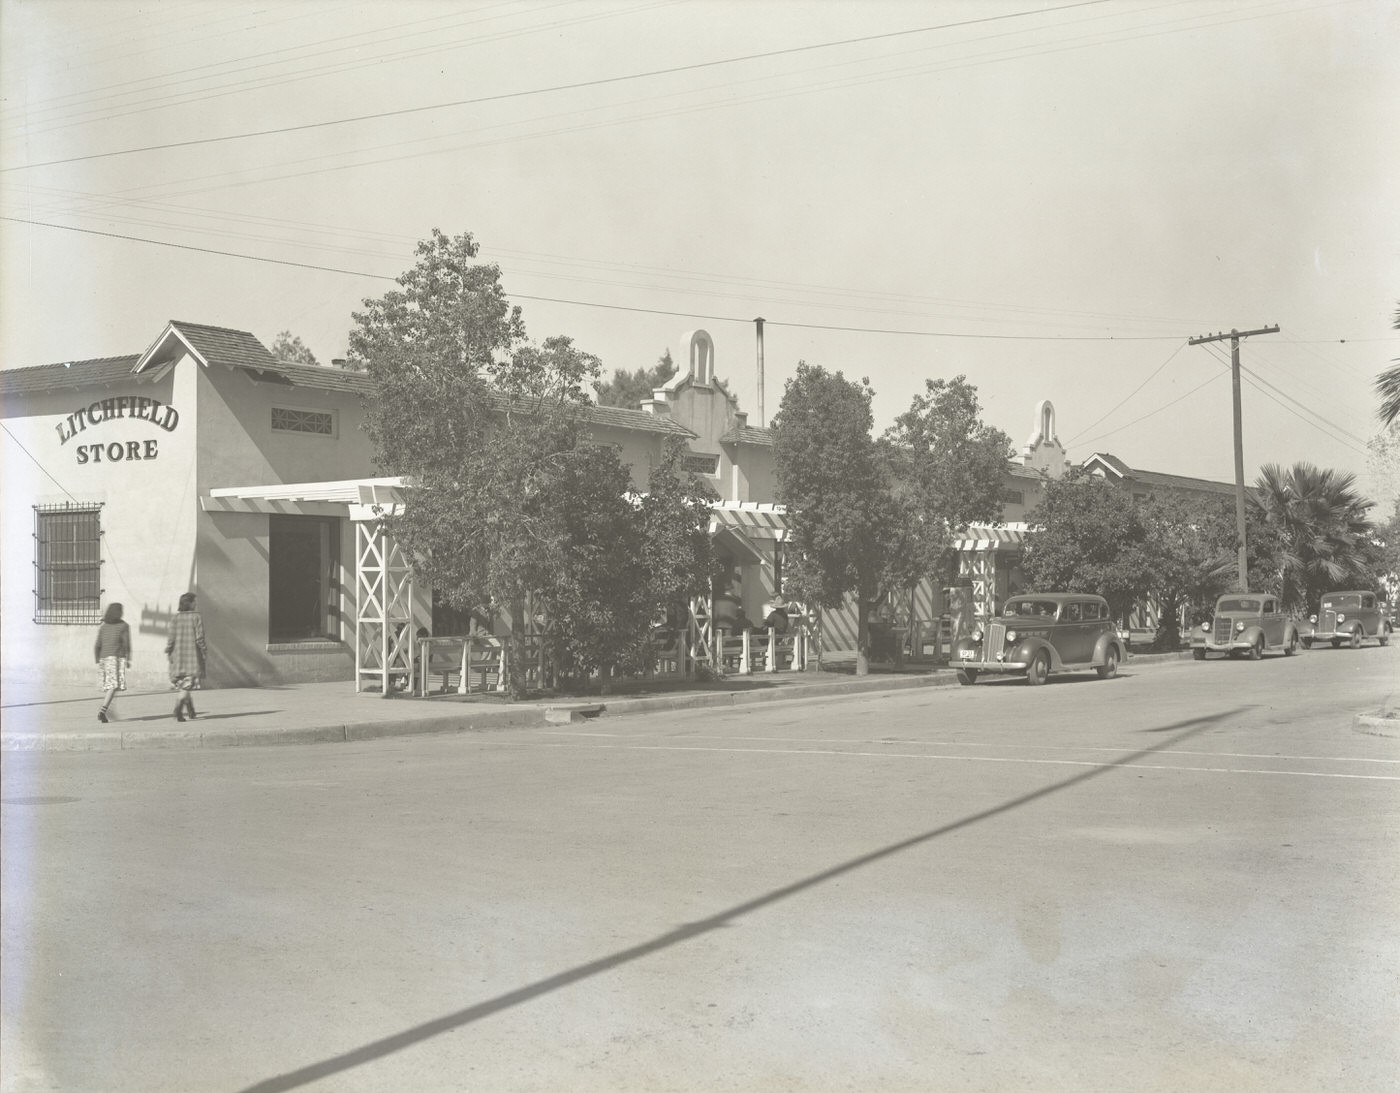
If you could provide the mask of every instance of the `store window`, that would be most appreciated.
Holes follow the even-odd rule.
[[[89,624],[101,621],[101,547],[100,504],[64,504],[35,507],[35,622],[52,624]]]
[[[328,517],[270,515],[269,520],[269,643],[340,640],[339,580],[340,560],[340,520]]]

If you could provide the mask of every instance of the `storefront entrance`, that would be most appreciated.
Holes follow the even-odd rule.
[[[339,536],[340,520],[315,516],[269,515],[269,642],[280,643],[313,640],[339,640],[338,599]]]

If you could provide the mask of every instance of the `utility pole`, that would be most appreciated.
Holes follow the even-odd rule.
[[[1241,338],[1279,332],[1279,326],[1273,326],[1242,332],[1237,330],[1189,339],[1188,344],[1193,345],[1230,339],[1233,401],[1234,451],[1238,565],[1238,591],[1248,591],[1246,524],[1246,509],[1242,436],[1241,375],[1239,344]]]

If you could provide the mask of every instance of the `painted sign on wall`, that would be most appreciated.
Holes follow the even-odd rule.
[[[156,399],[140,396],[115,396],[80,407],[55,424],[62,445],[92,428],[113,421],[126,418],[145,420],[168,432],[173,432],[179,421],[179,415],[175,408]],[[75,460],[81,464],[155,459],[159,455],[157,439],[149,438],[142,440],[115,440],[77,445]]]

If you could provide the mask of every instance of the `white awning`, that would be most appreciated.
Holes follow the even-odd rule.
[[[404,476],[233,487],[211,489],[208,497],[200,498],[201,509],[208,512],[222,512],[335,516],[374,520],[377,516],[370,507],[379,507],[387,512],[403,502],[405,491],[412,488],[411,480]]]

